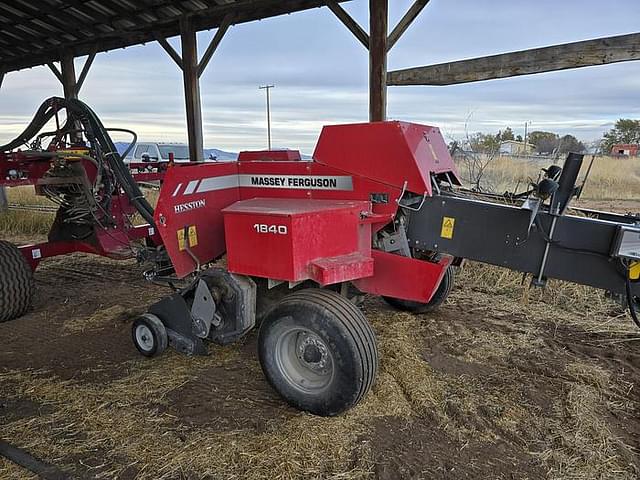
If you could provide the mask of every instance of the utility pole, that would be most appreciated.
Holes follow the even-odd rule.
[[[524,125],[524,143],[523,148],[526,154],[527,153],[527,149],[528,141],[527,143],[528,135],[528,127],[531,122],[530,121],[526,121]]]
[[[272,147],[271,142],[271,127],[270,104],[270,89],[275,88],[275,85],[265,85],[258,88],[266,91],[266,106],[267,120],[268,142],[268,150],[270,151]]]

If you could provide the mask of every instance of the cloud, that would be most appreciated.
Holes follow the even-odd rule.
[[[264,92],[257,89],[263,83],[277,84],[272,93],[274,144],[311,152],[323,124],[366,121],[368,114],[368,56],[364,49],[329,10],[325,8],[232,27],[217,51],[201,81],[205,143],[209,147],[236,150],[266,147]],[[525,121],[532,122],[532,128],[571,133],[586,141],[598,137],[620,117],[640,118],[640,106],[634,101],[640,86],[640,63],[628,63],[448,87],[390,87],[389,92],[389,117],[441,126],[448,135],[462,136],[469,113],[471,131],[495,131],[510,126],[517,132],[523,130]],[[390,69],[429,64],[589,38],[637,31],[640,2],[633,0],[611,0],[605,10],[597,0],[517,2],[498,0],[490,2],[433,0],[389,55]],[[186,134],[181,72],[156,42],[98,55],[82,92],[82,98],[96,110],[108,125],[132,128],[147,140],[186,141]],[[0,141],[7,140],[24,128],[44,97],[61,94],[60,86],[46,66],[8,74],[0,94]],[[345,6],[366,28],[368,1],[354,0]],[[391,25],[395,24],[413,1],[395,0],[391,2]],[[214,32],[198,34],[202,50]]]

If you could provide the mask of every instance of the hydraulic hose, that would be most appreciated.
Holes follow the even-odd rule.
[[[9,143],[0,147],[0,151],[7,152],[26,144],[35,137],[47,123],[61,109],[66,109],[67,115],[67,124],[71,124],[74,120],[81,123],[87,138],[96,152],[96,156],[104,159],[131,203],[145,220],[151,225],[155,227],[153,216],[153,208],[145,198],[117,150],[107,130],[94,112],[82,101],[75,99],[65,99],[57,97],[52,97],[43,102],[31,122],[21,134]]]
[[[84,103],[77,99],[73,99],[68,101],[65,101],[67,108],[78,113],[87,120],[87,125],[84,125],[88,135],[93,135],[99,145],[106,160],[123,190],[131,202],[145,220],[151,225],[155,227],[155,223],[153,217],[153,208],[145,198],[142,192],[132,176],[128,168],[119,154],[108,133],[95,113]]]
[[[106,131],[109,132],[113,131],[127,133],[133,136],[131,141],[125,150],[121,155],[122,159],[125,159],[128,155],[133,149],[137,143],[137,133],[132,130],[121,128],[107,128]]]
[[[40,131],[55,114],[57,110],[55,103],[56,99],[57,98],[53,97],[48,99],[41,105],[30,123],[20,135],[7,144],[0,146],[0,152],[8,152],[26,144],[37,135]]]

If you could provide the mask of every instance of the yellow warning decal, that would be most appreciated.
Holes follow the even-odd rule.
[[[189,245],[190,247],[194,247],[198,245],[198,241],[197,230],[195,225],[193,225],[189,227],[188,231]]]
[[[182,251],[186,250],[186,242],[188,237],[188,244],[190,248],[197,246],[198,242],[197,229],[195,225],[193,225],[188,227],[188,229],[182,229],[177,231],[177,234],[179,250]]]
[[[632,280],[640,280],[640,262],[634,262],[630,265],[629,272],[629,279]]]
[[[455,218],[449,217],[443,217],[441,233],[441,238],[451,239],[453,238],[455,221]]]

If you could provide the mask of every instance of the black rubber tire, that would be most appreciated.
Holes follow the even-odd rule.
[[[322,416],[335,416],[355,406],[366,394],[374,383],[378,366],[378,354],[375,335],[364,314],[351,302],[334,291],[319,289],[304,289],[291,294],[282,299],[266,316],[261,325],[258,342],[259,359],[266,378],[275,390],[293,407]],[[290,328],[302,328],[321,340],[330,353],[332,369],[326,384],[320,391],[306,392],[295,386],[289,378],[282,374],[278,366],[279,338],[283,338],[282,331]]]
[[[0,322],[4,322],[12,320],[25,314],[31,308],[35,287],[33,273],[28,263],[16,246],[9,242],[4,241],[0,241]]]
[[[165,326],[158,317],[150,313],[144,313],[133,322],[132,327],[132,340],[136,348],[143,356],[150,357],[158,356],[164,352],[168,345],[168,337]],[[144,327],[151,333],[151,342],[146,346],[140,343],[137,333],[138,329]]]
[[[454,282],[454,272],[452,267],[448,267],[439,286],[431,300],[427,303],[423,303],[412,301],[399,299],[391,297],[382,297],[386,302],[393,307],[399,310],[420,314],[421,313],[426,313],[434,310],[444,303],[453,288]]]

